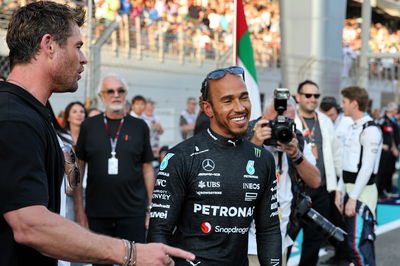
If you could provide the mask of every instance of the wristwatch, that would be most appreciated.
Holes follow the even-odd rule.
[[[296,165],[298,165],[303,162],[304,158],[302,152],[299,151],[296,157],[292,158],[292,162]]]

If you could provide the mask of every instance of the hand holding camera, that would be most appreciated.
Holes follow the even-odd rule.
[[[262,118],[256,123],[253,129],[253,136],[251,140],[253,143],[259,146],[262,146],[265,140],[270,139],[272,134],[271,129],[271,128],[267,126],[269,121],[264,118],[265,115],[263,114]]]

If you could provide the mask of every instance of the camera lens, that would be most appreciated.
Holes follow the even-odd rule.
[[[277,140],[285,144],[289,143],[292,139],[293,137],[291,128],[290,128],[285,125],[281,125],[276,128],[276,134]]]

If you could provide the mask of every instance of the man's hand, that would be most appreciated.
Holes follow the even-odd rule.
[[[254,144],[260,146],[262,146],[264,141],[271,138],[272,131],[270,127],[265,125],[268,123],[268,120],[264,119],[260,119],[255,125],[253,129],[254,134],[250,141]]]
[[[163,266],[167,265],[171,266],[176,264],[172,260],[172,263],[168,264],[170,261],[170,257],[176,257],[192,261],[195,259],[195,255],[180,249],[171,247],[163,244],[158,243],[142,244],[136,243],[136,250],[137,254],[136,263],[137,266],[158,265]]]
[[[342,196],[342,192],[338,190],[335,193],[335,204],[338,210],[342,215],[343,213],[343,207]]]
[[[278,141],[278,145],[279,149],[286,153],[290,158],[293,158],[297,156],[300,151],[299,152],[298,145],[298,141],[296,137],[296,135],[293,131],[293,137],[291,141],[289,143],[285,144],[281,142]]]
[[[356,200],[349,198],[346,204],[345,209],[345,215],[349,217],[351,217],[355,215],[356,213]]]

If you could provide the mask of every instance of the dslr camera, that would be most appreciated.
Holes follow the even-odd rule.
[[[311,207],[312,203],[311,198],[303,193],[300,193],[300,197],[301,199],[296,209],[297,215],[301,217],[304,221],[309,223],[311,222],[317,224],[321,228],[327,238],[332,237],[341,242],[344,241],[345,237],[348,234],[340,228],[337,227],[328,220],[314,209]]]
[[[287,109],[287,102],[290,97],[290,91],[286,88],[277,88],[274,92],[274,108],[277,113],[276,117],[263,126],[267,126],[271,128],[271,138],[265,140],[264,145],[276,146],[278,145],[277,141],[287,144],[292,140],[293,136],[293,132],[295,132],[296,128],[295,124],[293,120],[285,117],[283,114]]]

